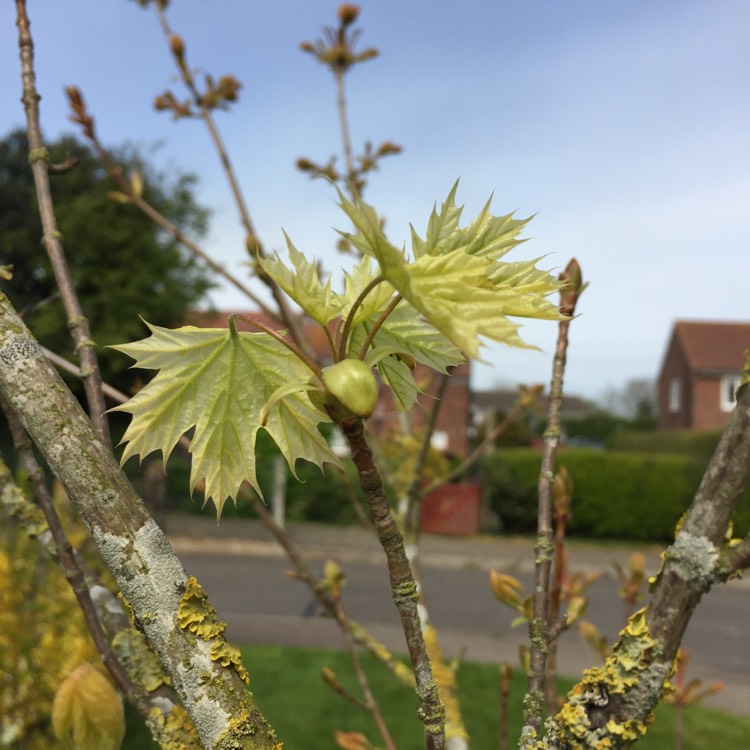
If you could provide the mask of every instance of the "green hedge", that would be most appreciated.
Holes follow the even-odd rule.
[[[706,462],[714,451],[722,434],[720,430],[699,431],[691,430],[624,432],[613,437],[610,447],[616,451],[673,453],[705,457]]]
[[[688,506],[700,481],[706,461],[692,456],[652,453],[648,454],[578,449],[565,449],[558,454],[558,466],[565,464],[573,479],[572,518],[568,528],[571,536],[642,541],[667,541],[673,537],[675,525]],[[490,454],[484,461],[482,468],[484,500],[499,517],[502,531],[510,533],[534,533],[536,525],[537,484],[541,459],[541,451],[528,449],[508,449]],[[735,521],[735,533],[744,534],[750,530],[750,490],[743,496]]]
[[[355,471],[350,462],[344,461],[347,471],[346,476],[335,467],[327,465],[325,474],[316,466],[300,459],[296,466],[297,479],[291,475],[284,460],[287,473],[286,496],[286,519],[290,521],[305,521],[338,524],[356,523],[357,519],[351,497],[352,492],[361,503],[362,497]],[[166,489],[166,509],[185,513],[212,514],[216,512],[212,502],[203,507],[203,493],[197,490],[191,499],[189,490],[190,468],[190,459],[179,447],[170,456],[167,466]],[[263,432],[258,435],[256,459],[256,471],[258,482],[267,504],[272,500],[274,463],[279,452],[269,437]],[[256,514],[241,492],[236,505],[229,499],[225,504],[222,511],[222,517],[234,517],[255,518]],[[139,465],[134,459],[125,464],[125,469],[138,490],[142,491],[143,478]],[[151,458],[161,461],[161,453],[154,453]]]

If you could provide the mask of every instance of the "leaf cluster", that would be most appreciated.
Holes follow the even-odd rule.
[[[356,228],[354,233],[342,233],[362,256],[345,275],[343,290],[333,290],[331,279],[322,280],[319,268],[287,238],[288,262],[277,255],[258,259],[263,270],[323,331],[330,348],[331,371],[336,368],[336,391],[328,374],[280,334],[256,322],[259,333],[238,332],[231,321],[229,330],[186,327],[173,331],[150,324],[151,338],[114,348],[136,359],[135,366],[159,371],[154,380],[118,410],[134,415],[123,441],[127,443],[122,460],[160,450],[166,459],[182,435],[193,427],[191,489],[202,484],[219,511],[227,497],[235,498],[243,480],[260,492],[256,476],[255,445],[259,429],[270,433],[294,473],[296,459],[305,459],[320,466],[338,461],[317,428],[320,423],[368,415],[371,409],[347,411],[346,407],[364,402],[359,391],[367,385],[360,362],[377,370],[383,387],[390,388],[400,409],[411,410],[420,391],[412,371],[417,363],[444,373],[468,357],[478,357],[483,338],[513,346],[525,346],[509,316],[560,319],[558,308],[545,297],[560,289],[560,281],[536,267],[536,261],[506,262],[503,257],[521,241],[517,236],[529,220],[492,216],[489,201],[476,218],[463,228],[459,225],[462,209],[455,204],[456,184],[439,210],[432,211],[424,239],[412,229],[412,255],[388,242],[374,209],[360,200],[352,203],[339,192],[340,206]],[[358,368],[339,368],[349,360],[357,360]]]

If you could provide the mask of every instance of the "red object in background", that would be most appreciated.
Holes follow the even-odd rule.
[[[475,483],[456,483],[445,485],[437,489],[422,500],[421,507],[421,519],[420,526],[422,532],[456,535],[470,535],[479,533],[480,507],[480,485]]]

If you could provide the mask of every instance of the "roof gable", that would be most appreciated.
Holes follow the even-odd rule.
[[[727,323],[679,321],[675,324],[674,335],[679,343],[692,370],[731,371],[740,371],[743,361],[743,351],[750,348],[750,323]]]

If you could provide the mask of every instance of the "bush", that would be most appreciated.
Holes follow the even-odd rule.
[[[671,430],[673,431],[623,432],[613,437],[611,447],[618,451],[673,453],[706,457],[706,462],[714,451],[721,436],[721,431],[717,430],[704,431],[686,430]]]
[[[304,521],[343,524],[356,522],[356,517],[352,502],[351,493],[359,500],[361,495],[354,470],[347,467],[347,474],[332,466],[326,466],[325,474],[316,466],[300,459],[296,466],[297,480],[290,473],[285,460],[282,465],[287,473],[286,496],[286,518],[290,521]],[[204,507],[197,489],[192,499],[188,492],[190,473],[190,458],[182,451],[176,450],[168,460],[166,483],[166,506],[168,510],[190,513],[210,514],[214,512],[213,504]],[[256,472],[266,503],[270,507],[274,482],[274,462],[280,454],[267,437],[259,435]],[[256,514],[242,491],[236,505],[228,500],[222,509],[222,517],[256,518]],[[140,470],[136,462],[130,462],[125,466],[138,490],[143,490]]]
[[[571,536],[639,541],[667,541],[673,538],[675,525],[688,506],[699,484],[706,462],[694,456],[597,451],[585,449],[567,449],[558,453],[558,464],[567,466],[573,480],[572,518],[568,528]],[[484,500],[499,517],[502,531],[521,534],[534,533],[536,529],[536,502],[541,453],[535,450],[514,449],[494,452],[483,463]],[[735,534],[746,534],[750,529],[750,489],[743,496],[735,521]]]

